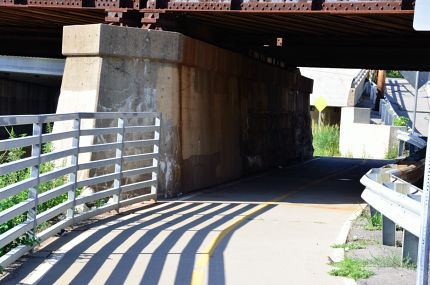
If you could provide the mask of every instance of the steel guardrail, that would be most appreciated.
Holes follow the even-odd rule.
[[[398,130],[397,133],[397,139],[413,145],[420,149],[426,147],[426,141],[421,138],[418,136],[409,132],[401,131],[403,130]]]
[[[102,113],[83,113],[7,116],[0,116],[0,127],[12,128],[21,125],[33,125],[32,135],[22,137],[0,140],[0,151],[5,152],[21,147],[31,150],[31,156],[0,164],[0,177],[25,169],[30,169],[29,178],[7,185],[0,189],[0,199],[12,199],[15,195],[28,193],[28,198],[0,212],[0,223],[4,224],[19,216],[26,215],[26,220],[0,234],[0,249],[26,235],[31,236],[36,243],[43,241],[69,226],[107,211],[116,210],[128,205],[157,198],[157,185],[159,146],[161,122],[161,114],[153,112],[129,112],[124,113],[106,112]],[[4,268],[34,248],[36,244],[21,244],[0,257],[0,266]],[[43,145],[47,143],[56,143],[70,141],[70,146],[43,154]],[[59,204],[41,211],[38,206],[67,193],[67,199]],[[63,184],[44,192],[38,189],[40,185],[59,178],[64,178]],[[61,131],[50,133],[44,133],[43,128],[46,123],[62,124]],[[98,187],[98,191],[82,196],[76,196],[77,190],[85,186]],[[55,163],[55,167],[49,172],[41,173],[41,163]],[[76,207],[87,203],[96,203],[89,211],[78,212]],[[92,120],[92,127],[83,129],[83,121]],[[88,171],[89,175],[78,178],[81,171]],[[91,155],[91,159],[82,160],[81,155]],[[40,229],[40,225],[50,221],[47,227]],[[91,141],[90,145],[83,145],[83,136],[86,142]],[[104,204],[97,204],[103,198]]]
[[[403,260],[408,260],[416,262],[418,248],[417,243],[420,233],[421,214],[422,210],[421,203],[422,189],[419,188],[401,179],[396,176],[396,170],[381,168],[376,168],[368,171],[359,181],[366,187],[361,196],[371,207],[382,214],[382,233],[383,237],[382,244],[395,246],[395,225],[398,225],[404,229],[403,235],[404,235],[403,241],[402,256]]]

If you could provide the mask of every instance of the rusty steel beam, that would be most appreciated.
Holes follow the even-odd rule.
[[[334,0],[273,0],[199,0],[195,1],[183,0],[77,0],[0,0],[0,7],[43,7],[50,8],[90,8],[106,10],[120,8],[129,8],[134,10],[151,9],[157,9],[199,11],[225,11],[230,10],[263,12],[264,11],[280,11],[303,12],[315,11],[326,12],[371,12],[375,11],[380,12],[389,11],[414,10],[414,0],[382,0],[360,1]]]
[[[393,13],[412,12],[414,8],[414,0],[375,0],[359,1],[337,0],[218,0],[0,0],[0,8],[5,9],[12,7],[23,9],[29,8],[70,9],[76,10],[83,9],[94,9],[104,12],[106,16],[103,20],[107,23],[148,28],[158,27],[159,14],[166,12],[172,13],[193,12],[222,12],[265,13],[290,13],[294,14],[323,13],[356,14],[378,14]]]

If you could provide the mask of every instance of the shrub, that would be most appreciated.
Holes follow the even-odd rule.
[[[393,122],[394,126],[407,126],[410,121],[410,119],[404,116],[401,116],[394,118]]]
[[[403,77],[399,71],[395,70],[387,70],[386,73],[386,77],[391,78],[403,78]]]

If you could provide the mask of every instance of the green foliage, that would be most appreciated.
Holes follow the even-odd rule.
[[[382,230],[382,214],[378,212],[379,213],[376,213],[372,216],[368,218],[368,224],[364,226],[366,230]]]
[[[341,276],[354,279],[354,280],[363,279],[369,278],[370,276],[374,275],[374,273],[366,269],[367,264],[368,266],[368,261],[359,259],[345,258],[343,261],[334,263],[333,262],[333,266],[337,268],[330,271],[329,274],[335,276]]]
[[[0,189],[26,179],[30,177],[30,168],[25,168],[11,173],[0,176]],[[0,257],[15,247],[22,244],[33,245],[39,242],[34,235],[27,233],[0,249]],[[29,198],[29,192],[28,189],[15,195],[0,201],[0,211],[5,210],[15,205],[25,201]],[[6,163],[15,161],[24,158],[26,151],[22,148],[12,148],[3,154],[3,158],[1,163]],[[0,225],[0,234],[5,232],[27,220],[27,213],[24,213]],[[64,184],[67,179],[64,177],[60,177],[40,184],[37,189],[39,194]],[[40,213],[61,203],[67,200],[67,192],[42,204],[38,205],[37,209],[37,213]],[[54,170],[54,162],[47,162],[40,164],[39,169],[40,173],[46,173]],[[42,152],[45,153],[51,152],[53,148],[51,143],[47,143],[42,146]],[[38,227],[38,230],[49,227],[55,220],[49,221]],[[16,138],[16,135],[13,129],[9,133],[9,138]],[[48,125],[48,132],[52,128]]]
[[[343,248],[348,250],[365,249],[366,247],[366,243],[363,241],[356,241],[352,242],[349,242],[345,244],[334,244],[330,246],[333,248]]]
[[[398,145],[393,145],[395,146],[390,147],[386,153],[385,154],[385,159],[396,159],[398,156]]]
[[[386,73],[386,77],[391,78],[403,78],[403,77],[399,71],[395,70],[387,70]]]
[[[319,129],[317,124],[312,125],[313,144],[314,150],[314,155],[319,156],[339,156],[339,125],[323,125],[322,123]]]
[[[395,118],[394,118],[393,122],[394,126],[407,126],[410,121],[410,119],[404,116],[399,116]]]

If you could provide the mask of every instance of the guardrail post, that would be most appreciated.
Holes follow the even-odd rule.
[[[384,245],[391,246],[395,246],[395,238],[396,228],[395,223],[383,215],[382,216],[382,244]]]
[[[29,210],[27,215],[28,219],[33,222],[33,226],[30,235],[33,239],[36,237],[37,223],[38,194],[39,179],[40,173],[40,168],[42,141],[42,137],[43,125],[38,119],[39,123],[33,123],[33,128],[32,132],[33,136],[38,136],[38,143],[32,145],[32,149],[31,154],[32,157],[38,157],[38,163],[30,168],[30,178],[36,179],[37,183],[34,187],[29,188],[29,193],[28,191],[29,198],[34,200],[34,207]]]
[[[413,264],[417,264],[418,258],[418,250],[419,238],[415,236],[411,233],[404,229],[403,236],[402,259],[405,262],[412,262]]]
[[[370,216],[373,217],[379,212],[374,208],[371,206],[369,206],[370,210]]]
[[[399,157],[403,155],[405,147],[405,142],[401,140],[399,140],[398,149],[398,155]]]
[[[79,151],[80,133],[80,129],[81,119],[79,113],[77,118],[73,120],[73,124],[72,129],[77,131],[77,135],[72,138],[72,148],[76,151],[71,157],[71,166],[75,166],[75,170],[69,174],[69,180],[73,185],[72,190],[68,192],[68,202],[73,201],[71,208],[67,209],[66,216],[67,218],[72,220],[72,226],[74,223],[74,218],[76,203],[76,193],[77,183],[78,165]]]
[[[161,127],[161,113],[160,116],[155,118],[155,126],[156,126],[160,127],[160,130],[154,132],[154,139],[158,140],[158,144],[154,144],[154,147],[153,152],[158,154],[159,156],[159,148]],[[152,172],[152,180],[156,180],[157,182],[158,171],[158,157],[159,159],[158,155],[157,158],[153,158],[153,167],[157,167],[156,169],[157,170]],[[152,185],[151,188],[151,194],[157,194],[157,189],[158,185]]]
[[[122,179],[123,157],[124,137],[125,129],[125,125],[124,118],[118,118],[117,125],[117,127],[121,129],[119,133],[117,133],[117,137],[116,142],[121,144],[116,148],[116,155],[115,157],[120,159],[120,161],[116,163],[115,164],[115,173],[119,173],[119,178],[115,179],[114,182],[114,189],[117,189],[117,194],[113,194],[113,202],[118,205],[117,206],[116,211],[118,214],[120,211],[120,206],[122,187]]]

